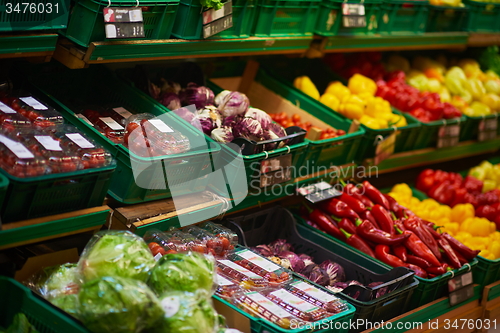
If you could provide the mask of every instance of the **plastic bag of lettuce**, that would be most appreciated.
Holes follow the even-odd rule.
[[[143,239],[127,231],[109,231],[97,233],[86,246],[77,264],[67,264],[45,269],[30,281],[29,286],[44,297],[81,321],[91,331],[97,333],[105,332],[128,333],[155,332],[210,333],[219,331],[218,314],[214,311],[210,297],[214,291],[215,261],[212,256],[195,253],[187,253],[163,256],[157,263]]]

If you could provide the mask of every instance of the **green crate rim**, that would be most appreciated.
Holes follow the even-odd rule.
[[[137,7],[135,6],[141,7],[142,4],[146,4],[151,5],[151,4],[158,5],[166,5],[172,3],[177,3],[181,0],[163,0],[159,1],[155,0],[118,0],[120,1],[112,0],[108,1],[104,0],[88,0],[102,6],[106,7]],[[111,6],[110,5],[111,2]]]
[[[500,4],[491,2],[483,2],[471,0],[463,0],[464,4],[468,5],[466,6],[479,7],[492,6],[495,8],[496,8],[500,7]]]

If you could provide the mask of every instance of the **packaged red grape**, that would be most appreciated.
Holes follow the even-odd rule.
[[[48,169],[45,157],[37,156],[21,143],[4,135],[0,135],[0,167],[13,176],[21,178],[26,178],[39,176],[48,173]]]
[[[59,112],[43,103],[31,95],[23,93],[17,93],[18,97],[9,98],[11,108],[30,120],[35,127],[40,128],[47,128],[64,123],[64,118]]]
[[[30,128],[32,125],[30,120],[17,112],[5,103],[0,102],[0,126],[2,133],[9,133],[17,129],[24,128]]]
[[[189,226],[182,230],[194,236],[198,239],[203,241],[203,242],[207,248],[208,252],[218,258],[225,258],[228,254],[234,247],[231,243],[229,239],[223,236],[217,236],[206,230],[196,226]]]
[[[208,231],[218,237],[224,237],[228,239],[233,247],[229,249],[232,250],[238,243],[238,238],[237,234],[228,228],[225,227],[219,224],[216,224],[210,221],[207,221],[201,225],[201,229],[202,228]]]
[[[315,305],[314,305],[285,289],[278,289],[276,290],[270,290],[262,291],[261,293],[271,300],[285,309],[290,313],[295,316],[305,321],[314,322],[325,318],[331,315],[324,309]]]
[[[265,278],[269,281],[270,286],[277,287],[289,282],[292,280],[291,276],[285,269],[264,257],[248,249],[244,248],[245,249],[238,250],[229,256],[230,260]]]
[[[262,277],[233,262],[229,260],[223,259],[219,259],[217,262],[217,269],[218,273],[234,282],[238,283],[241,288],[250,290],[261,289],[268,286],[268,281]]]
[[[348,307],[344,301],[338,298],[330,293],[319,288],[307,282],[301,280],[297,280],[287,285],[286,289],[298,297],[312,304],[320,307],[324,309],[330,313],[335,314],[342,312],[348,309]]]
[[[215,294],[225,299],[230,299],[235,293],[243,291],[242,290],[242,289],[237,282],[232,281],[230,278],[224,276],[219,273],[218,272],[216,276],[217,284],[217,288],[215,292]]]

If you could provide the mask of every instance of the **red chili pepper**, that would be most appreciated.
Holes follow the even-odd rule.
[[[380,244],[375,247],[375,252],[376,258],[385,263],[393,267],[398,267],[405,266],[405,264],[402,260],[395,256],[389,253],[390,249],[388,245],[387,245]]]
[[[437,232],[435,228],[437,228],[433,222],[422,220],[423,223],[425,227],[427,227],[428,232],[434,237],[434,239],[438,240],[441,238],[441,234]]]
[[[400,205],[399,204],[395,199],[390,196],[386,194],[384,194],[384,195],[389,203],[390,207],[390,211],[394,213],[397,218],[401,213],[401,210],[406,209]]]
[[[410,235],[397,235],[386,232],[382,230],[377,229],[372,223],[366,220],[359,224],[356,230],[358,235],[364,239],[378,244],[389,245],[395,245],[400,244],[407,239]]]
[[[416,183],[416,188],[421,191],[425,193],[427,193],[434,185],[434,179],[435,171],[431,169],[426,169],[421,172],[417,178]]]
[[[360,201],[352,196],[349,195],[345,193],[341,193],[343,194],[339,197],[339,200],[344,202],[353,210],[357,213],[359,214],[365,211],[366,210],[366,206]]]
[[[455,251],[455,253],[459,261],[462,266],[468,263],[467,259],[461,255],[458,251]]]
[[[373,207],[372,207],[371,211],[381,229],[382,230],[392,234],[395,234],[394,225],[394,223],[389,212],[382,206],[378,204],[377,204]]]
[[[400,245],[395,245],[397,246],[393,246],[393,251],[396,256],[404,262],[407,262],[408,255],[407,250],[404,246]]]
[[[339,229],[334,220],[329,216],[320,210],[319,209],[315,209],[310,212],[309,218],[311,221],[319,226],[321,230],[334,237],[343,241],[347,240],[346,239],[343,233]]]
[[[449,243],[445,238],[441,238],[438,242],[441,249],[443,250],[446,257],[451,267],[457,269],[461,267],[460,261],[456,255],[455,251],[453,249]]]
[[[407,238],[404,244],[407,248],[409,250],[415,255],[420,257],[429,262],[433,266],[440,266],[441,264],[437,259],[429,248],[421,241],[419,237],[412,232],[407,230],[402,234],[410,234],[409,238]]]
[[[334,198],[330,200],[323,204],[322,205],[322,206],[326,212],[335,216],[342,218],[348,218],[354,220],[358,219],[359,215],[353,210],[344,202]]]
[[[428,278],[428,274],[427,273],[424,269],[417,265],[413,264],[407,264],[404,266],[414,271],[416,276],[418,276],[425,279]]]
[[[433,266],[425,269],[427,273],[436,275],[437,276],[441,275],[446,273],[448,271],[442,266]]]
[[[361,193],[360,189],[353,184],[349,183],[344,186],[344,192],[352,196],[361,202],[366,206],[364,207],[373,207],[374,203],[364,195]]]
[[[359,214],[361,219],[363,220],[367,220],[371,222],[376,228],[380,229],[380,227],[377,222],[375,218],[371,212],[370,210],[365,210],[363,213]]]
[[[372,257],[375,257],[375,254],[368,244],[365,241],[355,234],[351,234],[342,229],[339,230],[344,234],[346,239],[346,243],[351,246]]]
[[[363,181],[364,194],[374,203],[380,205],[386,209],[389,210],[390,208],[389,203],[382,193],[376,188],[367,181]]]
[[[412,255],[408,255],[408,259],[407,262],[418,266],[423,268],[427,268],[431,266],[427,261],[419,257]]]
[[[407,219],[402,219],[394,221],[394,229],[396,234],[401,234],[407,229],[404,226],[404,221]]]
[[[438,244],[432,235],[427,229],[421,222],[420,218],[416,217],[411,217],[405,221],[404,224],[407,229],[415,233],[420,239],[432,252],[437,259],[441,261],[441,255]]]
[[[343,218],[338,220],[337,219],[338,227],[345,230],[349,233],[353,234],[357,234],[357,229],[355,225],[348,219],[347,218]],[[334,219],[335,221],[335,218]]]
[[[460,253],[465,259],[470,260],[474,259],[479,253],[481,251],[477,250],[473,250],[468,247],[447,233],[442,233],[442,237],[446,239],[450,245],[455,251]]]

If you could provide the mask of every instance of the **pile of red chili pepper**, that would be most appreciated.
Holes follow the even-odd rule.
[[[464,178],[458,173],[447,172],[440,170],[425,169],[418,176],[416,183],[416,188],[425,193],[431,198],[441,203],[452,207],[458,204],[465,203],[469,203],[473,205],[475,209],[475,215],[478,217],[483,217],[497,224],[497,229],[500,225],[500,189],[495,189],[482,193],[483,185],[483,181],[477,179],[469,175]]]
[[[321,202],[313,208],[308,207],[303,216],[308,220],[310,225],[393,267],[406,267],[414,271],[416,275],[425,278],[432,278],[443,274],[450,270],[460,268],[478,255],[479,251],[473,251],[447,233],[437,233],[434,223],[422,220],[416,216],[409,210],[401,206],[391,197],[382,193],[366,180],[362,184],[356,185],[350,183],[345,185],[341,196]]]

